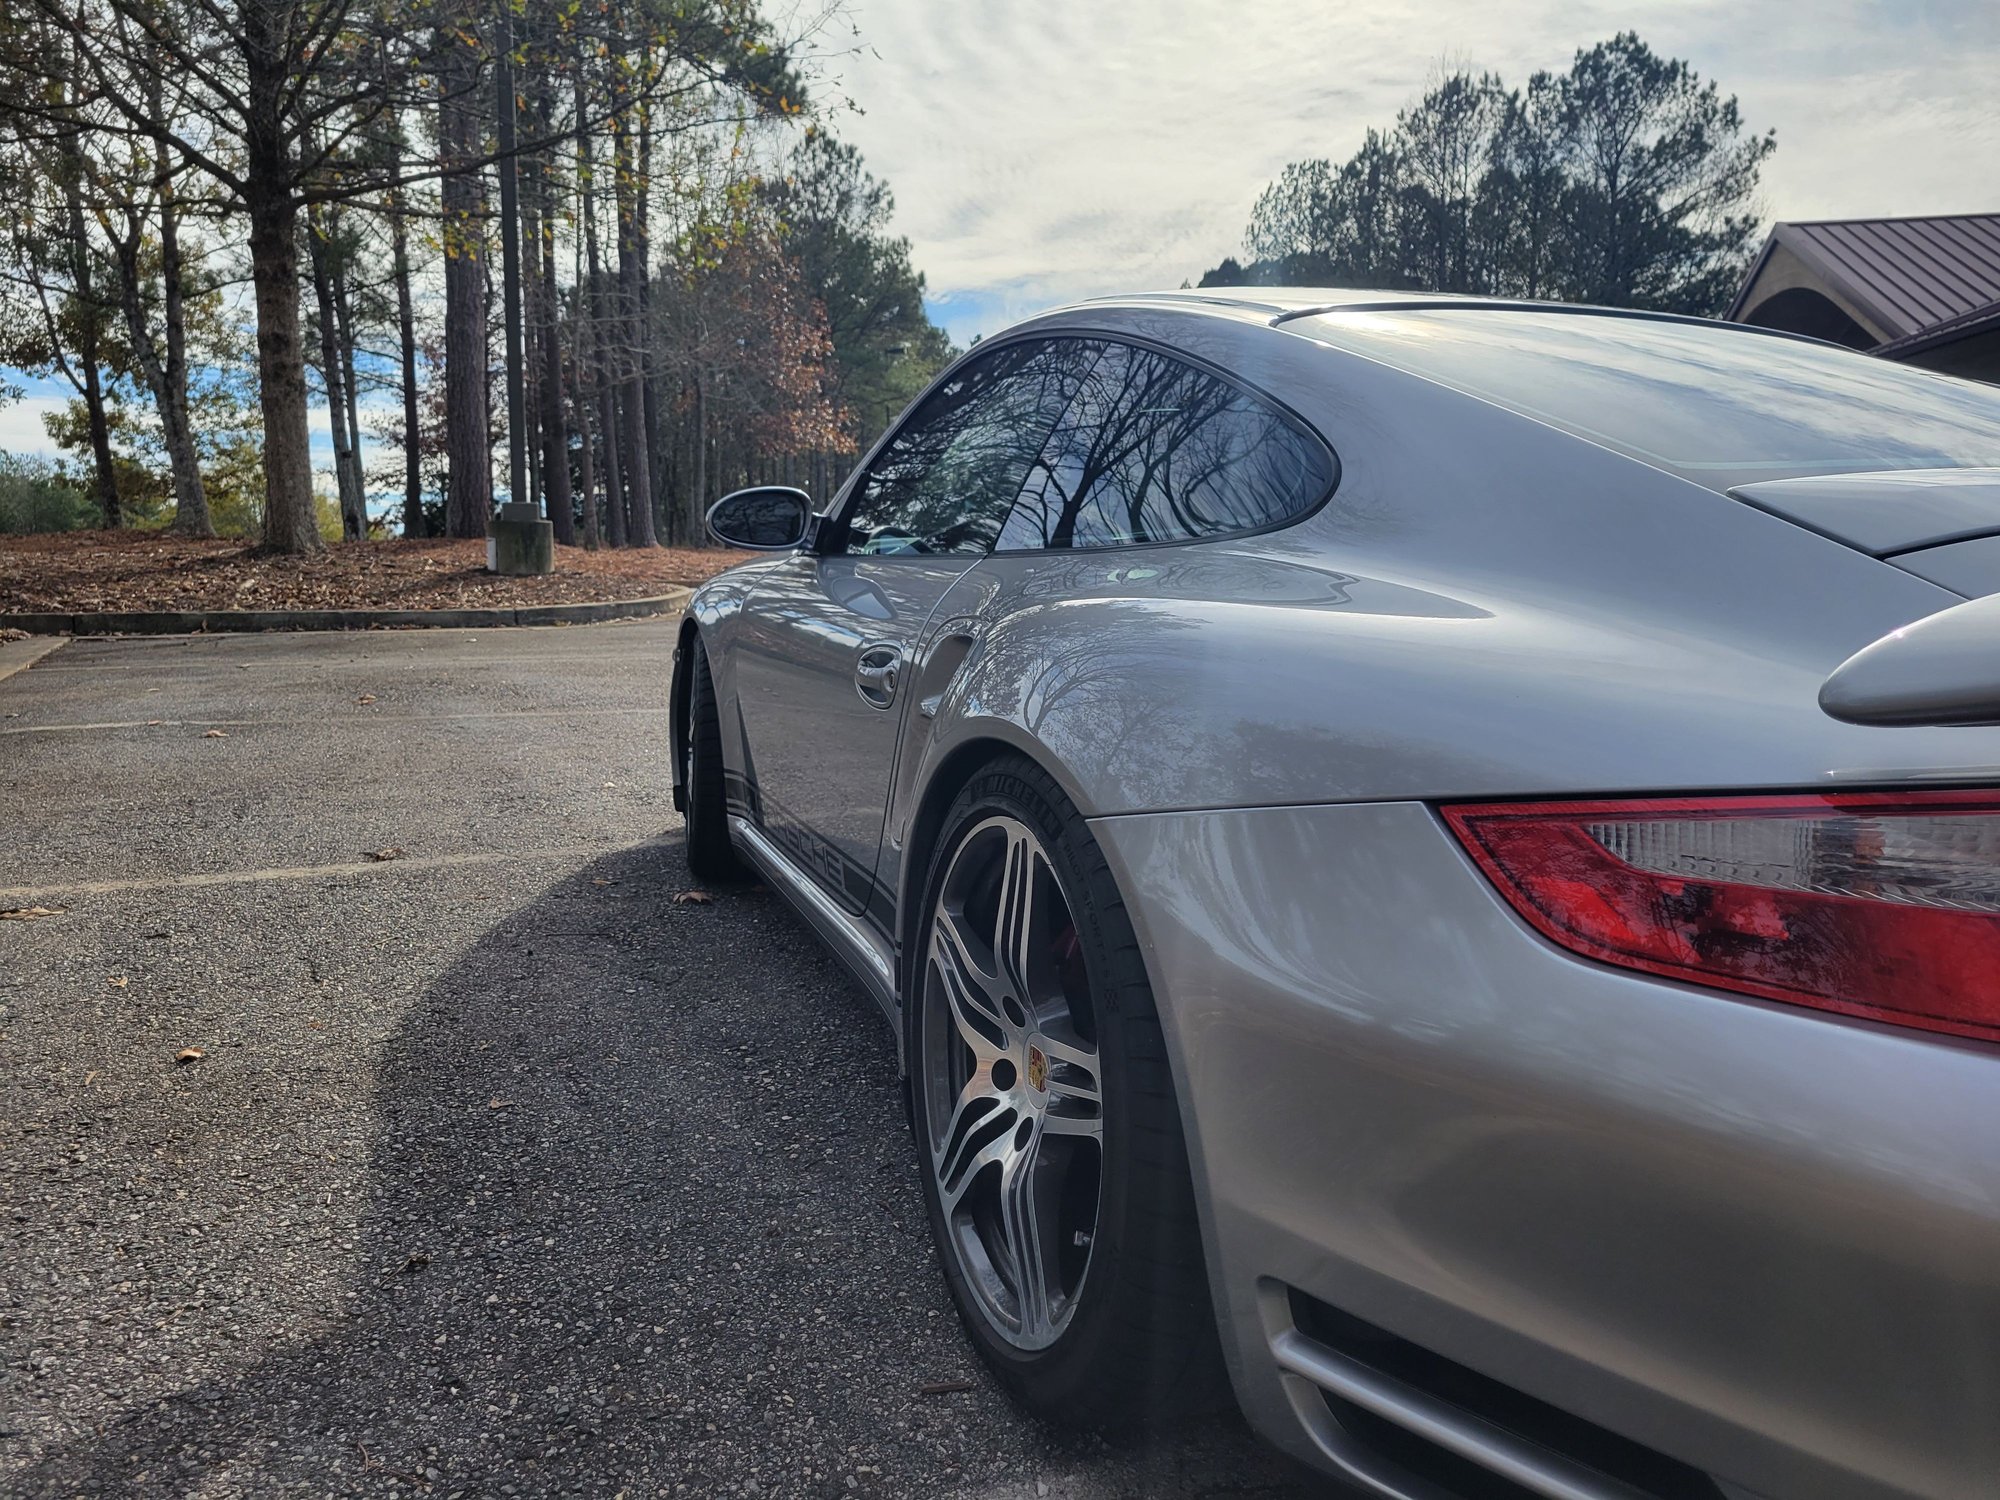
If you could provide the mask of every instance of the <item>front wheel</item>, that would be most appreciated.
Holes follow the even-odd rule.
[[[907,998],[913,1115],[932,1226],[957,1309],[981,1355],[1026,1405],[1051,1420],[1121,1427],[1218,1405],[1224,1388],[1183,1137],[1157,1011],[1130,923],[1096,842],[1054,782],[1028,761],[1009,759],[978,773],[952,806],[930,870],[919,942],[926,959]]]
[[[691,653],[685,731],[680,747],[686,840],[686,860],[691,874],[701,881],[723,882],[738,878],[745,872],[732,846],[727,819],[720,721],[708,656],[698,637],[686,647]]]

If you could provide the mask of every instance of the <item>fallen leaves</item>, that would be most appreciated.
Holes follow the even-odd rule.
[[[226,731],[218,728],[206,730],[202,737],[207,738],[225,738],[229,737]]]
[[[712,904],[714,897],[705,890],[693,889],[676,892],[671,899],[673,904],[685,905],[690,904]]]
[[[395,860],[404,857],[406,851],[400,846],[389,846],[376,850],[364,851],[364,856],[371,861],[384,862]]]
[[[107,976],[106,983],[113,988],[124,989],[130,984],[127,976]]]
[[[420,1271],[430,1266],[432,1262],[432,1257],[428,1252],[419,1251],[411,1253],[407,1256],[401,1268],[404,1273],[412,1273]]]
[[[357,704],[364,705],[372,704],[377,701],[376,695],[369,693],[362,693],[355,700]]]
[[[177,1065],[185,1066],[203,1059],[206,1055],[205,1050],[199,1047],[190,1047],[181,1048],[175,1055],[175,1061]]]
[[[512,1107],[512,1100],[494,1096],[489,1099],[488,1110],[499,1110]]]
[[[40,611],[497,607],[651,597],[682,584],[697,583],[746,555],[714,549],[643,548],[591,552],[565,547],[558,550],[556,574],[533,577],[503,577],[485,572],[484,539],[388,539],[344,544],[310,560],[260,555],[254,542],[181,538],[129,530],[0,537],[0,594],[9,609]]]
[[[59,915],[68,909],[66,907],[32,906],[0,909],[0,920],[32,921]]]

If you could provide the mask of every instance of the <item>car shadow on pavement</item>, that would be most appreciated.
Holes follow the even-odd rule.
[[[250,1326],[238,1335],[260,1355],[44,1453],[19,1479],[19,1494],[827,1495],[1049,1494],[1053,1495],[1294,1494],[1295,1472],[1230,1420],[1116,1448],[1033,1425],[984,1377],[954,1320],[929,1244],[888,1033],[870,1004],[773,895],[753,887],[675,902],[684,878],[677,839],[610,854],[507,915],[430,986],[380,1053],[367,1201],[331,1274],[338,1289],[318,1326],[290,1341]]]

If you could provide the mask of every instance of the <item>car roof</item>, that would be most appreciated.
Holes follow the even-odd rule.
[[[1146,291],[1089,298],[1050,310],[1050,314],[1103,311],[1114,308],[1172,308],[1276,326],[1312,316],[1358,310],[1409,311],[1440,309],[1549,312],[1596,317],[1691,323],[1754,335],[1777,336],[1816,344],[1821,341],[1783,331],[1664,311],[1478,295],[1367,288],[1239,286]]]
[[[1404,291],[1319,287],[1237,286],[1140,291],[1082,299],[1059,310],[1103,310],[1115,307],[1144,307],[1175,306],[1188,311],[1248,315],[1260,321],[1277,322],[1284,318],[1350,307],[1368,307],[1387,303],[1443,306],[1493,300],[1448,294],[1414,294]]]

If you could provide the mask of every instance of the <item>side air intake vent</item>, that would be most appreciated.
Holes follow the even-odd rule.
[[[1528,1395],[1293,1289],[1289,1297],[1295,1328],[1276,1337],[1273,1348],[1285,1369],[1318,1385],[1329,1414],[1345,1436],[1422,1486],[1475,1500],[1724,1500],[1723,1493],[1704,1472]]]

